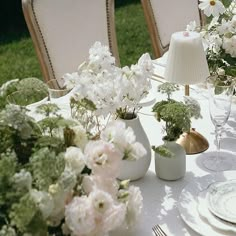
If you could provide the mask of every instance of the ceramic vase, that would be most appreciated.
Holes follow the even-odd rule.
[[[165,145],[173,154],[174,155],[170,157],[162,156],[158,153],[155,153],[155,165],[156,175],[160,178],[166,180],[176,180],[181,178],[185,176],[186,170],[186,153],[183,147],[178,144],[174,141],[165,141]]]
[[[122,160],[120,174],[118,178],[122,180],[128,179],[132,181],[137,180],[143,177],[146,173],[147,172],[150,165],[151,159],[151,149],[149,141],[147,136],[142,126],[138,116],[136,114],[136,117],[132,119],[127,120],[123,119],[119,119],[122,120],[126,125],[126,127],[131,127],[133,130],[136,137],[136,141],[141,143],[144,147],[146,150],[146,155],[141,158],[137,160],[132,161],[128,160]]]

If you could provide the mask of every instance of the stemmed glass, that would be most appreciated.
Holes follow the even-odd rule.
[[[220,144],[221,132],[223,127],[226,123],[228,119],[230,114],[231,108],[232,97],[234,89],[234,78],[224,75],[212,75],[207,78],[207,85],[209,96],[209,110],[211,119],[215,127],[215,134],[217,149],[216,155],[206,157],[203,162],[204,166],[210,170],[215,171],[222,171],[230,169],[232,165],[229,158],[228,159],[221,156],[220,149]]]

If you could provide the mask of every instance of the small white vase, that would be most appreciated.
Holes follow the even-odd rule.
[[[183,147],[178,144],[174,141],[165,141],[165,145],[174,155],[171,157],[167,157],[159,155],[161,154],[155,153],[155,165],[156,175],[160,178],[166,180],[176,180],[181,178],[185,176],[186,170],[186,153]]]
[[[144,147],[146,150],[146,155],[141,158],[137,160],[132,161],[126,160],[122,160],[120,174],[117,179],[123,180],[128,179],[132,181],[142,178],[146,173],[147,172],[150,165],[151,159],[151,147],[147,136],[141,124],[138,116],[136,116],[136,118],[128,120],[121,119],[126,125],[126,127],[131,127],[133,130],[136,137],[136,141],[141,143]]]

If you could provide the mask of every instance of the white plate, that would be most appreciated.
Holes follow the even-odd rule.
[[[215,214],[212,214],[208,208],[207,199],[206,197],[208,192],[208,188],[199,193],[198,198],[198,207],[197,207],[199,214],[203,219],[204,220],[208,221],[208,222],[211,226],[216,228],[217,230],[221,230],[222,232],[222,233],[230,231],[234,232],[236,235],[236,225],[233,224],[222,220],[214,215]]]
[[[222,233],[223,232],[216,229],[212,227],[207,221],[200,217],[197,209],[198,205],[198,194],[205,189],[207,189],[209,185],[215,182],[224,181],[229,180],[236,179],[236,171],[226,171],[224,172],[220,172],[216,174],[211,174],[198,178],[197,181],[189,183],[183,190],[180,195],[178,203],[178,209],[182,218],[188,226],[198,233],[203,236],[223,236],[221,235],[230,236],[235,236],[235,233],[230,231]]]
[[[207,196],[207,200],[208,206],[210,211],[217,216],[222,219],[228,221],[232,223],[236,223],[236,180],[231,180],[233,181],[228,181],[216,183],[211,185],[208,190]]]

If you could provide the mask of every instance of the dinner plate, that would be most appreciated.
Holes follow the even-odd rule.
[[[208,191],[207,194],[207,200],[208,206],[210,211],[217,216],[222,219],[228,221],[232,223],[236,223],[236,180],[231,180],[233,181],[227,181],[223,182],[215,183],[210,186]]]
[[[207,195],[209,188],[206,189],[199,193],[198,198],[198,206],[197,208],[200,216],[205,220],[213,227],[217,229],[222,231],[222,233],[228,232],[230,231],[235,233],[236,235],[236,225],[226,221],[224,221],[217,217],[208,209],[207,196]]]
[[[203,236],[223,236],[221,235],[230,236],[235,236],[235,232],[229,231],[222,233],[222,231],[214,227],[207,221],[201,217],[198,211],[198,197],[199,193],[208,188],[209,185],[216,182],[221,182],[229,180],[236,179],[236,171],[227,171],[223,172],[218,172],[220,173],[206,175],[202,177],[197,178],[196,181],[188,183],[180,194],[178,204],[177,204],[180,215],[184,222],[197,233]]]

